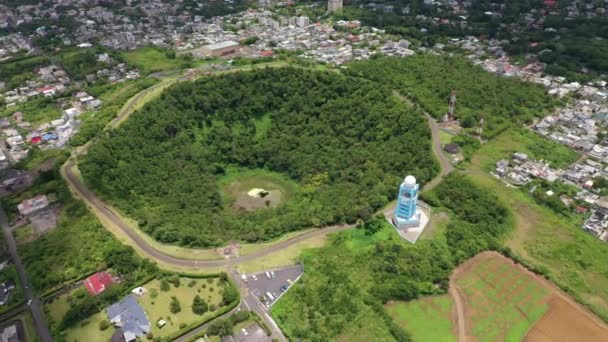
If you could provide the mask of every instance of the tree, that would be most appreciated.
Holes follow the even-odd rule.
[[[222,297],[222,301],[224,305],[227,305],[237,300],[238,300],[239,295],[238,290],[231,286],[226,288],[223,292]]]
[[[170,285],[167,279],[163,278],[160,282],[160,290],[164,292],[168,292],[170,289]]]
[[[174,314],[179,313],[181,310],[181,305],[177,297],[173,296],[171,297],[170,308],[170,312]]]
[[[158,290],[156,288],[152,288],[150,291],[150,296],[152,299],[156,299],[158,296]]]
[[[210,335],[216,335],[221,337],[230,336],[233,334],[233,329],[234,327],[231,321],[227,319],[219,319],[213,322],[212,322],[208,329],[207,333]]]
[[[193,313],[197,314],[198,315],[202,315],[206,312],[208,311],[208,306],[206,302],[197,294],[193,299],[192,308]]]

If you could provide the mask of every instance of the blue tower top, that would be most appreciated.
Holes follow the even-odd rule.
[[[399,190],[396,209],[395,210],[395,218],[399,221],[406,221],[412,219],[416,212],[416,208],[418,195],[419,187],[414,176],[408,175],[401,184]]]

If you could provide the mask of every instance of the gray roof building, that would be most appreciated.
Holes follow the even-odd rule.
[[[107,308],[107,312],[110,322],[115,326],[120,328],[126,342],[133,341],[138,337],[145,335],[150,331],[150,324],[144,311],[138,303],[135,297],[129,295],[119,302],[114,304]]]

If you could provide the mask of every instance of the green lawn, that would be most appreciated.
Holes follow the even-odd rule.
[[[531,137],[511,131],[507,131],[482,147],[472,160],[470,173],[474,182],[497,195],[502,202],[509,207],[515,219],[517,226],[507,244],[516,255],[547,274],[553,282],[569,292],[578,300],[586,304],[594,311],[603,317],[608,318],[608,264],[603,261],[608,259],[608,249],[604,243],[584,232],[580,227],[580,222],[574,222],[557,215],[550,209],[537,204],[528,194],[518,189],[508,188],[486,172],[497,159],[503,158],[512,150],[526,148],[526,143],[535,144],[540,147],[523,149],[534,158],[543,158],[564,165],[576,158],[576,154],[562,146],[537,136]]]
[[[53,323],[59,323],[67,312],[70,307],[68,300],[69,293],[57,297],[50,303],[46,304],[46,308],[48,315],[49,320]]]
[[[398,325],[402,327],[412,335],[414,341],[454,342],[456,338],[454,331],[455,328],[451,320],[452,301],[449,295],[440,295],[442,296],[425,297],[409,302],[400,302],[402,301],[391,302],[385,305],[386,310]]]
[[[456,280],[457,284],[462,290],[466,298],[465,311],[469,320],[470,333],[480,341],[493,341],[497,340],[512,341],[522,341],[530,328],[548,310],[549,291],[540,283],[512,265],[503,258],[494,257],[492,258],[485,258],[461,275]]]
[[[106,342],[110,341],[115,329],[110,327],[102,331],[99,327],[100,322],[108,319],[106,312],[102,311],[90,317],[79,324],[65,331],[65,340],[68,342]]]
[[[180,277],[181,285],[177,288],[172,285],[170,291],[166,292],[160,291],[160,281],[154,280],[144,285],[148,292],[137,299],[145,311],[152,326],[152,332],[155,337],[165,337],[180,331],[179,325],[184,323],[189,325],[209,318],[215,315],[215,312],[208,311],[204,314],[200,316],[193,313],[191,307],[194,296],[198,294],[204,300],[210,305],[213,304],[218,308],[221,301],[221,293],[223,286],[219,286],[220,278],[195,279]],[[181,311],[176,314],[170,313],[170,304],[172,295],[179,300],[181,307]],[[159,328],[155,325],[161,318],[169,322],[163,328]],[[155,289],[158,294],[157,298],[152,298],[151,292]],[[197,283],[192,287],[189,286],[189,282],[193,280]],[[212,283],[208,283],[210,279]]]
[[[441,144],[444,145],[451,143],[452,139],[456,136],[453,134],[451,134],[442,130],[439,130],[439,135]]]

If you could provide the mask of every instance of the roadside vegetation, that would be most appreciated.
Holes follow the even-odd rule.
[[[79,167],[87,184],[137,221],[141,229],[160,242],[185,246],[207,247],[219,245],[229,240],[253,242],[275,238],[287,232],[345,222],[353,223],[360,218],[367,218],[395,196],[394,187],[403,177],[403,170],[410,170],[422,182],[429,180],[438,169],[429,152],[430,133],[421,113],[393,98],[389,90],[373,83],[332,73],[289,68],[278,68],[226,74],[175,85],[131,116],[129,120],[100,139],[83,159]],[[269,170],[299,184],[278,206],[235,214],[226,211],[219,182],[232,167],[259,173]]]
[[[4,267],[0,272],[0,283],[10,284],[14,284],[14,289],[10,290],[8,296],[8,301],[4,305],[0,306],[0,314],[8,311],[18,306],[23,303],[25,299],[22,286],[17,273],[15,266],[11,264]]]
[[[427,55],[417,55],[406,58],[380,57],[367,61],[357,62],[349,64],[347,73],[357,76],[361,76],[382,83],[386,83],[416,102],[424,110],[439,120],[447,113],[450,91],[454,89],[457,93],[457,101],[455,115],[460,120],[462,127],[473,133],[478,126],[481,119],[485,119],[483,137],[489,139],[511,126],[531,122],[534,118],[543,116],[560,103],[548,95],[543,87],[516,79],[502,77],[487,72],[463,58]]]

